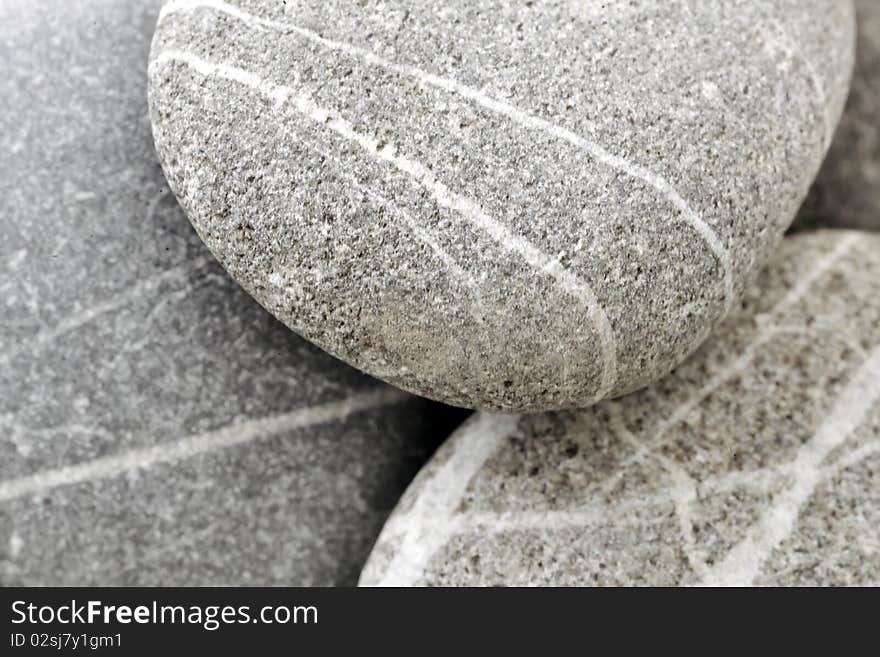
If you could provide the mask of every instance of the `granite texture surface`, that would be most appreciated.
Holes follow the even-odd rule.
[[[876,0],[854,0],[857,28],[856,60],[850,95],[828,155],[802,209],[793,226],[794,231],[820,227],[852,228],[875,231],[880,230],[880,3]]]
[[[344,361],[407,390],[465,407],[509,411],[580,407],[639,388],[667,373],[698,346],[721,320],[788,228],[821,162],[844,104],[852,68],[854,28],[849,0],[550,2],[451,1],[446,3],[235,0],[170,0],[164,6],[150,57],[151,114],[158,151],[172,189],[206,244],[243,287],[291,328]]]
[[[387,512],[445,429],[435,406],[396,391],[340,363],[293,334],[237,287],[200,242],[168,188],[153,150],[147,104],[147,58],[160,4],[135,0],[4,0],[0,5],[0,289],[0,582],[4,585],[240,585],[353,583]]]
[[[512,585],[876,585],[880,584],[880,235],[830,231],[787,237],[778,255],[745,295],[744,303],[703,347],[666,379],[636,394],[579,411],[523,416],[477,414],[445,444],[415,480],[388,521],[361,577],[361,584]]]

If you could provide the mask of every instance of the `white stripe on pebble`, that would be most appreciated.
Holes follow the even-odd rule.
[[[791,467],[794,484],[775,496],[770,506],[748,530],[745,537],[728,552],[724,559],[715,565],[703,583],[714,586],[751,586],[761,572],[761,568],[772,553],[794,530],[802,507],[809,499],[824,476],[822,465],[827,456],[837,447],[843,444],[860,425],[880,397],[880,348],[876,348],[850,380],[813,437],[801,448]]]

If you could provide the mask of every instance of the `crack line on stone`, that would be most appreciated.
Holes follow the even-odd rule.
[[[545,273],[555,280],[560,289],[584,305],[598,334],[602,359],[602,373],[600,383],[592,401],[597,401],[607,397],[614,387],[617,377],[616,339],[608,317],[589,284],[529,241],[484,212],[475,201],[454,192],[436,178],[424,165],[399,153],[393,145],[356,131],[350,122],[317,105],[307,92],[295,93],[295,89],[263,80],[252,72],[229,64],[211,62],[189,52],[169,50],[158,56],[151,66],[158,67],[174,62],[185,65],[206,77],[215,77],[245,85],[272,99],[278,108],[289,102],[295,110],[311,120],[359,146],[377,160],[386,162],[407,175],[413,184],[420,186],[440,205],[460,214],[504,248],[516,254],[537,272]]]
[[[114,477],[124,473],[140,471],[158,464],[175,462],[302,428],[343,420],[351,414],[397,404],[406,400],[410,395],[389,387],[356,395],[340,400],[298,409],[281,415],[242,421],[208,432],[92,460],[87,462],[39,472],[15,479],[0,482],[0,502],[28,495],[42,494],[58,487]]]

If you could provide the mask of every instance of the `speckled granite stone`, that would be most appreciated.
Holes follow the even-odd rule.
[[[452,1],[446,3],[235,0],[172,0],[165,5],[151,53],[150,96],[154,136],[170,185],[208,246],[244,288],[295,331],[351,364],[402,388],[461,406],[510,411],[580,407],[636,389],[666,373],[697,347],[738,298],[747,280],[772,252],[805,197],[845,102],[853,55],[852,5],[846,0],[567,2]]]
[[[880,0],[855,0],[856,16],[858,28],[855,69],[850,96],[828,155],[804,205],[792,227],[797,230],[819,227],[844,227],[880,231]]]
[[[0,3],[0,357],[0,585],[233,585],[353,583],[385,516],[432,447],[436,415],[425,416],[431,405],[401,394],[338,362],[294,335],[238,289],[203,246],[167,188],[151,142],[146,95],[147,56],[159,5],[139,0],[5,0]]]
[[[880,235],[821,232],[786,238],[779,253],[746,294],[744,304],[697,353],[667,378],[636,394],[582,411],[517,417],[479,413],[449,440],[413,483],[388,521],[361,577],[362,584],[682,585],[695,584],[880,585]]]

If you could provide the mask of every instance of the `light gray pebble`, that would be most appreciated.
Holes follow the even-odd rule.
[[[443,420],[432,405],[385,386],[344,365],[289,332],[233,283],[200,242],[168,189],[152,147],[146,95],[147,57],[160,4],[136,0],[6,0],[0,3],[0,371],[0,575],[1,585],[244,585],[353,583],[387,512],[434,445]]]
[[[880,2],[876,0],[855,0],[857,31],[856,62],[850,95],[830,150],[810,193],[793,226],[795,230],[823,227],[855,228],[875,231],[880,230]]]
[[[361,584],[506,585],[767,585],[880,585],[880,235],[851,232],[817,232],[788,238],[737,311],[701,349],[668,377],[643,391],[581,411],[518,417],[480,413],[454,434],[416,478],[385,526],[361,578]]]
[[[287,325],[332,354],[401,388],[461,406],[511,412],[578,407],[640,388],[668,372],[699,345],[736,302],[747,282],[773,251],[801,204],[825,153],[846,97],[853,58],[853,14],[849,0],[551,2],[451,1],[446,3],[235,0],[169,0],[158,26],[151,56],[151,114],[157,146],[169,182],[203,240],[244,288]]]

